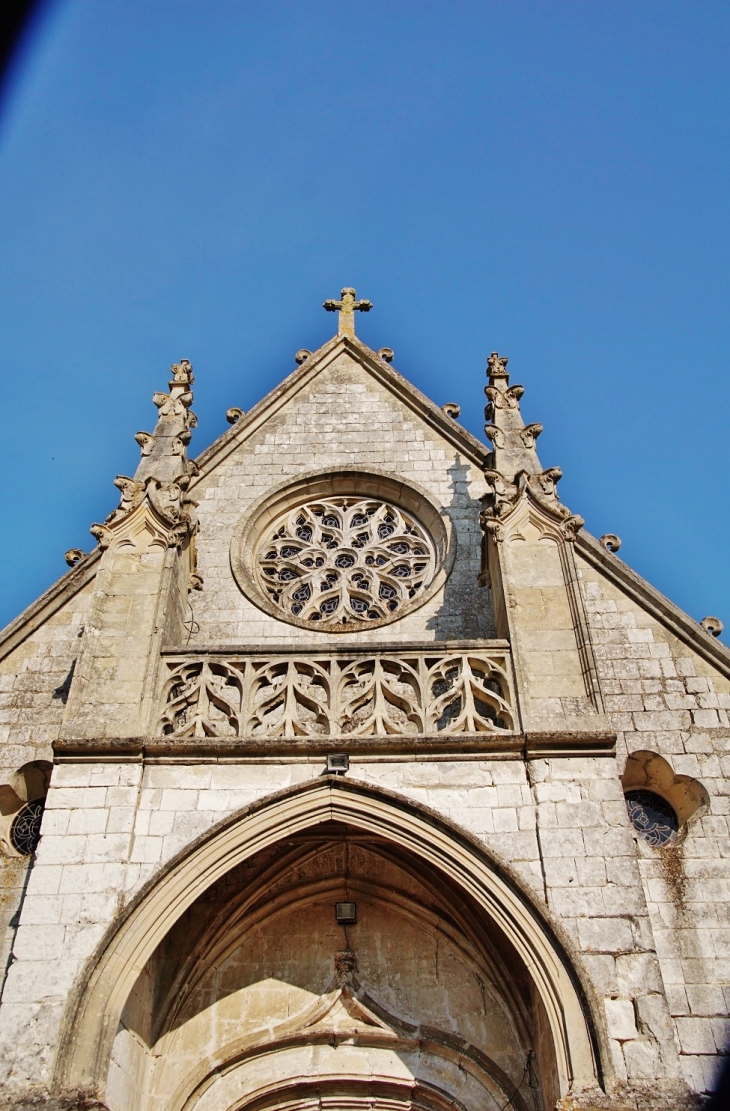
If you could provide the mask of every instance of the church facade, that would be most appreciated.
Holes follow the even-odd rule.
[[[396,373],[390,349],[371,350],[355,337],[355,312],[371,308],[350,289],[324,308],[338,312],[338,334],[316,352],[298,351],[296,369],[249,413],[230,409],[230,430],[193,461],[193,369],[186,359],[173,366],[168,392],[155,393],[156,427],[136,435],[142,456],[135,477],[117,477],[121,504],[93,533],[95,550],[68,552],[69,572],[0,635],[0,842],[3,869],[0,1106],[151,1111],[568,1111],[700,1108],[726,1052],[730,995],[730,651],[718,641],[719,620],[696,623],[621,561],[617,536],[594,539],[557,495],[560,470],[541,466],[535,445],[542,426],[526,422],[503,356],[487,360],[486,446],[460,427],[458,405],[436,405]]]

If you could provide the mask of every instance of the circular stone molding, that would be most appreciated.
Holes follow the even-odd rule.
[[[260,608],[275,617],[300,627],[330,633],[351,633],[392,623],[425,603],[442,586],[454,562],[456,537],[449,516],[424,490],[384,474],[353,468],[346,471],[309,474],[267,493],[254,504],[234,534],[231,545],[231,566],[240,589]]]

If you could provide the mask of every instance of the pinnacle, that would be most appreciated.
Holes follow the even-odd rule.
[[[141,431],[134,436],[141,449],[141,458],[133,478],[118,475],[114,483],[121,492],[120,505],[106,519],[103,525],[94,523],[90,530],[103,549],[112,543],[115,530],[123,529],[135,511],[145,504],[152,508],[167,530],[167,540],[179,544],[195,529],[195,519],[186,496],[191,474],[197,472],[196,464],[187,458],[186,449],[198,420],[192,410],[193,393],[190,388],[194,381],[193,368],[188,360],[184,359],[171,367],[172,377],[169,383],[169,393],[155,392],[152,399],[159,413],[153,433]]]
[[[520,471],[532,475],[541,473],[542,469],[534,443],[544,428],[538,423],[525,425],[520,408],[520,401],[525,391],[521,385],[510,386],[507,368],[508,359],[493,351],[487,361],[488,383],[484,390],[488,400],[485,410],[485,433],[492,443],[491,469],[497,470],[506,478],[512,480]]]
[[[492,444],[492,450],[487,457],[485,471],[489,491],[484,500],[483,527],[493,532],[498,539],[504,536],[500,521],[513,511],[525,493],[560,523],[561,532],[566,539],[572,539],[584,521],[559,502],[556,486],[563,473],[557,466],[543,471],[536,449],[536,440],[544,428],[537,422],[525,425],[519,404],[525,389],[520,385],[509,386],[508,359],[493,351],[487,361],[488,385],[484,388],[488,403],[485,409],[485,433]]]
[[[138,432],[135,437],[141,448],[141,459],[134,477],[137,482],[144,482],[149,478],[154,478],[161,482],[169,482],[189,472],[185,449],[191,438],[191,430],[197,426],[197,418],[191,409],[193,394],[190,388],[194,381],[193,368],[186,358],[171,367],[172,377],[169,383],[170,393],[157,392],[153,394],[153,402],[158,410],[158,418],[154,433]]]

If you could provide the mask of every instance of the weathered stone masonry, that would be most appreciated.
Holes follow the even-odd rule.
[[[595,541],[557,497],[558,468],[543,469],[534,446],[542,428],[521,417],[522,387],[510,383],[506,359],[493,354],[488,363],[487,449],[395,372],[390,350],[371,351],[354,336],[354,312],[371,307],[343,290],[337,336],[317,352],[298,352],[298,369],[248,414],[231,409],[232,429],[194,461],[186,453],[194,426],[191,365],[174,365],[168,393],[155,393],[155,432],[137,434],[142,459],[134,478],[117,477],[121,506],[92,530],[100,545],[88,555],[70,551],[68,574],[6,630],[0,643],[4,966],[0,1021],[2,1104],[128,1109],[359,1106],[659,1109],[699,1107],[726,1052],[730,972],[728,794],[730,652],[619,560],[616,537]],[[40,841],[27,856],[36,814],[45,799]],[[331,754],[348,757],[345,774],[326,774]],[[352,902],[355,920],[336,916]]]

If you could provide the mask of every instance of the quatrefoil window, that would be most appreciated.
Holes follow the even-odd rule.
[[[388,502],[372,498],[329,497],[300,504],[278,519],[260,540],[256,560],[259,583],[272,603],[288,616],[315,626],[361,627],[371,622],[394,618],[429,587],[437,571],[436,547],[427,530],[410,514]]]

